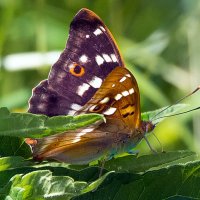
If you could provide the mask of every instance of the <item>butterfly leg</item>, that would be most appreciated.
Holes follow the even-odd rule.
[[[144,138],[151,151],[156,154],[158,153],[157,150],[154,149],[151,145],[146,137],[147,136],[142,137]]]
[[[103,171],[106,160],[105,158],[101,158],[103,159],[99,160],[100,170],[99,175],[99,179],[102,175]]]
[[[110,160],[114,157],[115,153],[113,152],[109,154],[108,154],[99,160],[99,165],[101,166],[100,170],[99,179],[102,175],[102,173],[104,168],[105,162]]]
[[[164,153],[165,153],[164,148],[163,150],[163,145],[162,144],[158,138],[154,133],[153,131],[152,133],[153,135],[158,142],[161,147],[161,152]]]

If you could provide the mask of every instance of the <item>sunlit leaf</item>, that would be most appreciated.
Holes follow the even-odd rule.
[[[8,198],[17,200],[26,199],[60,199],[70,199],[75,196],[79,195],[83,189],[87,186],[87,183],[83,182],[78,182],[74,181],[71,177],[65,176],[60,177],[56,176],[52,176],[52,172],[51,172],[47,170],[42,170],[44,171],[37,171],[29,173],[25,175],[17,175],[13,177],[10,181],[12,185],[9,192],[5,195],[7,199]]]
[[[36,115],[29,113],[11,113],[5,108],[1,108],[0,111],[0,135],[3,136],[10,136],[21,137],[25,138],[26,137],[39,138],[45,136],[50,135],[54,133],[77,129],[94,123],[98,121],[103,121],[103,117],[101,115],[95,114],[90,114],[75,116],[59,116],[51,117],[51,118],[44,115]]]

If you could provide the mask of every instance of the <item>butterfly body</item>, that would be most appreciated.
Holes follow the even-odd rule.
[[[37,87],[33,89],[33,93],[29,103],[29,112],[39,114],[44,114],[49,116],[62,115],[74,115],[88,113],[97,113],[102,114],[106,117],[106,122],[102,122],[80,129],[38,139],[32,146],[33,150],[33,155],[37,160],[49,159],[53,159],[73,164],[85,164],[103,157],[107,159],[120,152],[126,152],[133,148],[142,139],[146,133],[154,129],[153,123],[141,121],[140,102],[140,98],[139,89],[136,80],[129,70],[124,67],[124,63],[114,39],[110,32],[98,16],[88,9],[81,9],[74,18],[70,27],[70,32],[66,47],[57,62],[52,67],[48,79],[41,82]]]

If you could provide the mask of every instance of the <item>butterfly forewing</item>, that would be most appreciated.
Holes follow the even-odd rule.
[[[86,9],[81,9],[74,18],[70,26],[69,37],[66,46],[59,59],[52,67],[47,81],[37,86],[33,91],[33,95],[30,101],[29,112],[39,114],[45,114],[49,116],[68,114],[73,114],[82,107],[85,103],[91,99],[91,98],[101,85],[104,80],[111,71],[118,66],[124,66],[121,56],[114,40],[110,32],[97,15]],[[35,92],[40,88],[40,94]],[[65,104],[61,103],[65,100]]]
[[[91,99],[79,112],[97,113],[104,114],[109,125],[109,120],[116,120],[120,121],[114,125],[117,127],[123,124],[130,129],[128,130],[133,130],[140,127],[140,121],[141,123],[140,114],[140,104],[139,106],[140,101],[139,90],[135,79],[129,71],[125,68],[117,67],[109,74],[103,83],[101,87],[95,94]]]

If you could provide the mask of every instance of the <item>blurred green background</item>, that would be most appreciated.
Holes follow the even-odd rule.
[[[60,51],[64,49],[68,34],[70,21],[79,9],[83,7],[89,8],[99,15],[114,35],[126,62],[127,67],[131,70],[138,81],[141,94],[141,106],[142,112],[147,111],[154,110],[172,103],[197,87],[200,83],[199,79],[200,71],[199,65],[200,61],[200,1],[196,0],[166,0],[168,1],[154,0],[150,1],[146,0],[64,0],[63,1],[43,0],[28,1],[24,0],[0,0],[0,107],[5,106],[14,111],[26,112],[28,105],[28,100],[31,95],[31,90],[38,82],[47,77],[50,67],[57,59]],[[189,149],[200,152],[200,111],[196,111],[188,114],[169,118],[160,124],[154,131],[162,144],[165,151],[181,149]],[[199,106],[199,102],[200,94],[196,94],[186,101],[192,107]],[[153,147],[161,152],[161,147],[151,133],[149,138]],[[138,147],[142,154],[150,151],[148,147],[143,141]]]

